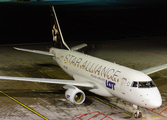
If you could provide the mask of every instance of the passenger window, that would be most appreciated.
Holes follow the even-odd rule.
[[[132,87],[137,87],[138,83],[137,82],[133,82],[132,85]]]

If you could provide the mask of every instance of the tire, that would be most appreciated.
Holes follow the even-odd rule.
[[[139,112],[139,118],[142,118],[142,114],[143,113]]]
[[[137,120],[138,116],[137,118],[137,113],[138,112],[134,113],[134,116]]]

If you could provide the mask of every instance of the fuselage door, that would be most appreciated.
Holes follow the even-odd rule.
[[[121,82],[121,87],[120,85],[122,93],[123,94],[125,94],[125,88],[127,80],[126,78],[123,78]]]

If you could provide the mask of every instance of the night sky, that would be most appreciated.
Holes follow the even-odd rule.
[[[97,2],[87,0],[86,2],[80,2],[78,3],[74,1],[72,2],[0,2],[0,44],[31,43],[52,42],[52,36],[51,31],[52,27],[51,22],[51,9],[50,5],[54,5],[65,41],[92,41],[113,40],[133,38],[167,36],[167,6],[166,8],[167,2],[160,0],[161,1],[144,0],[146,1],[131,0],[125,1],[121,0],[117,1],[105,1],[103,2],[100,0]]]

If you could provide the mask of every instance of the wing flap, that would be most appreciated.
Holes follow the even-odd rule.
[[[21,81],[35,82],[46,83],[58,84],[69,85],[79,86],[82,87],[95,88],[95,84],[90,82],[85,81],[81,81],[67,80],[56,79],[42,78],[36,78],[22,77],[5,76],[0,76],[0,79],[12,80]]]
[[[167,64],[163,64],[165,65],[161,65],[153,67],[143,70],[140,71],[148,75],[159,71],[167,68]]]
[[[54,55],[50,53],[45,51],[35,50],[26,49],[14,47],[14,49],[22,51],[30,52],[40,54],[52,56],[54,56]]]

